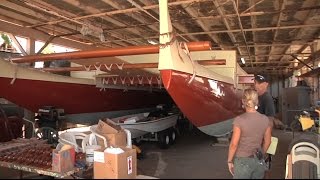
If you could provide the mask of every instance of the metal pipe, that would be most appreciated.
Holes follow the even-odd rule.
[[[17,63],[27,63],[39,61],[65,60],[93,58],[104,57],[122,56],[129,55],[149,54],[158,53],[159,51],[159,45],[149,45],[147,46],[134,46],[115,48],[102,49],[86,51],[82,51],[63,53],[48,54],[42,55],[38,55],[24,56],[12,59],[12,62]],[[191,42],[187,43],[187,46],[190,51],[196,51],[209,50],[211,47],[211,42],[207,41],[202,41],[204,42]]]
[[[66,67],[48,68],[39,68],[39,70],[41,70],[49,72],[62,72],[75,71],[79,71],[96,70],[96,67],[92,65],[90,66],[88,65],[87,67],[83,66],[73,67]],[[123,69],[131,69],[150,68],[158,68],[158,63],[139,63],[135,64],[124,64],[122,68]],[[215,60],[198,60],[197,62],[201,65],[226,65],[226,60],[222,59],[217,59]],[[111,64],[105,65],[111,68],[109,69],[112,70],[117,70],[120,69],[116,66],[111,66],[111,65]],[[99,67],[101,71],[110,71],[103,65]],[[117,63],[113,63],[112,65],[115,65]]]

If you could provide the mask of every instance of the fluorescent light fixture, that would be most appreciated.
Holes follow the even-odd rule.
[[[35,66],[33,67],[38,68],[44,68],[44,62],[42,61],[38,62],[35,62]]]
[[[242,56],[240,59],[243,65],[244,63],[245,65],[245,60]]]
[[[150,39],[146,40],[149,41],[147,42],[153,45],[159,44],[158,43],[152,40],[148,40]]]

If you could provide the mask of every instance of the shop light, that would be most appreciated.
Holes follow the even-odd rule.
[[[245,60],[242,56],[240,59],[243,65],[244,63],[245,65]]]

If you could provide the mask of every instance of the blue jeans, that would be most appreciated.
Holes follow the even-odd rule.
[[[237,157],[234,161],[234,175],[233,179],[263,179],[264,177],[265,172],[267,169],[267,167],[264,161],[260,161],[256,158]]]

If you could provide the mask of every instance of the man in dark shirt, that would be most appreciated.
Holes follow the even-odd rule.
[[[259,75],[255,75],[254,82],[254,87],[258,94],[259,105],[257,111],[265,115],[269,118],[270,123],[270,127],[271,125],[273,128],[275,114],[275,110],[274,103],[272,97],[268,91],[269,79],[265,76],[258,74]],[[271,155],[268,154],[267,157],[266,161],[268,165],[269,171],[271,167]],[[264,177],[268,179],[270,174],[267,171]]]
[[[257,111],[271,118],[275,117],[275,110],[274,103],[272,97],[268,91],[267,92],[269,83],[267,77],[265,76],[260,75],[256,75],[254,81],[254,86],[259,96],[258,98],[259,100],[259,105]]]

